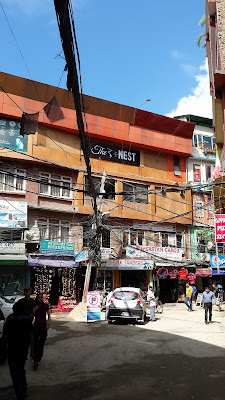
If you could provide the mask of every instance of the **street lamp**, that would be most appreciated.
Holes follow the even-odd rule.
[[[152,101],[150,100],[152,99],[147,99],[147,100],[136,108],[137,109],[138,109],[144,105],[148,102]]]

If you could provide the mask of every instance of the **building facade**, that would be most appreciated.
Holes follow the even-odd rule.
[[[1,131],[0,146],[1,178],[0,191],[2,206],[7,203],[16,208],[17,201],[27,205],[27,221],[18,229],[11,226],[9,212],[6,218],[8,222],[0,228],[3,243],[23,243],[25,250],[18,261],[15,256],[0,252],[3,264],[0,268],[1,288],[5,295],[13,295],[16,281],[20,291],[29,280],[35,293],[42,291],[47,293],[53,305],[60,299],[70,298],[80,302],[82,295],[86,265],[88,260],[93,210],[83,154],[81,148],[72,96],[68,91],[0,72],[1,91],[0,96]],[[187,185],[187,159],[192,153],[192,139],[194,123],[181,121],[84,95],[85,115],[90,141],[90,156],[94,185],[98,196],[104,170],[106,175],[102,205],[102,214],[110,214],[104,221],[101,240],[102,263],[93,265],[90,288],[110,288],[125,285],[146,287],[150,282],[157,283],[165,300],[171,300],[177,285],[177,277],[164,280],[158,272],[164,270],[169,278],[172,270],[188,266],[191,260],[190,229],[192,222],[192,191]],[[38,124],[38,129],[21,137],[19,129],[23,112],[29,121],[34,114]],[[54,95],[59,105],[53,107],[54,115],[48,114],[45,107],[50,105]],[[23,262],[25,280],[21,279],[22,269],[13,270],[17,261]],[[13,276],[9,284],[5,284],[6,276]]]

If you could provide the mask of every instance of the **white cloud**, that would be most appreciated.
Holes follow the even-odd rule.
[[[166,115],[172,117],[181,115],[190,114],[210,118],[212,118],[212,100],[210,95],[209,82],[208,68],[207,59],[206,59],[203,65],[200,66],[198,72],[195,76],[196,85],[190,90],[191,93],[186,96],[182,97],[178,102],[176,107],[171,112]]]

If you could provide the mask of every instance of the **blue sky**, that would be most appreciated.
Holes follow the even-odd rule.
[[[211,106],[209,96],[208,80],[206,68],[199,67],[205,65],[205,50],[199,50],[196,45],[197,38],[201,32],[198,22],[204,13],[205,0],[191,0],[187,1],[173,0],[140,0],[73,0],[75,21],[81,60],[83,87],[86,94],[135,107],[143,103],[148,97],[152,100],[142,108],[161,114],[182,113],[186,110],[195,114],[205,113],[209,116]],[[57,86],[64,67],[64,59],[55,57],[61,50],[61,44],[55,14],[53,0],[1,0],[30,71],[31,75],[34,80]],[[29,78],[28,74],[19,53],[4,16],[0,7],[1,64],[0,70],[9,73]],[[60,86],[65,87],[66,77],[65,72]],[[208,104],[208,110],[204,103]]]

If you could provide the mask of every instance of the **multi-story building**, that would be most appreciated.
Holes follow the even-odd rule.
[[[191,254],[192,260],[205,265],[210,262],[210,255],[214,251],[215,253],[215,247],[209,250],[207,244],[212,241],[214,242],[215,233],[214,228],[214,212],[212,192],[212,180],[215,169],[216,150],[215,147],[215,139],[212,119],[191,115],[183,115],[176,118],[186,121],[194,123],[195,125],[192,144],[192,154],[187,160],[187,183],[191,185],[192,190],[193,224],[190,229],[191,235]]]
[[[5,295],[12,295],[16,285],[21,288],[30,281],[34,291],[47,291],[54,305],[60,296],[81,298],[87,261],[93,211],[83,154],[81,148],[72,96],[68,91],[0,72],[1,89],[0,96],[0,161],[1,165],[0,206],[10,205],[14,212],[6,212],[6,225],[0,223],[1,240],[4,245],[0,246],[0,287]],[[166,117],[84,95],[85,115],[90,141],[90,155],[94,184],[98,194],[103,173],[107,173],[102,204],[102,213],[110,214],[104,221],[101,242],[103,263],[94,266],[91,279],[91,286],[112,287],[123,285],[137,285],[143,287],[159,278],[158,270],[163,268],[169,273],[176,267],[186,266],[191,258],[189,228],[192,224],[191,190],[186,188],[187,176],[187,159],[192,153],[192,137],[195,124]],[[19,129],[22,113],[36,114],[38,129],[21,138]],[[160,280],[161,293],[168,300],[179,283],[173,273],[173,279]],[[60,109],[55,106],[53,118],[45,109],[55,94]],[[22,218],[19,209],[19,202],[27,209],[27,222],[23,211],[23,224],[11,224],[11,218],[18,220]],[[22,246],[19,254],[17,240]],[[36,117],[28,116],[28,120]],[[11,251],[6,250],[11,246]]]
[[[225,165],[224,148],[225,120],[224,114],[225,112],[225,33],[224,24],[225,4],[225,0],[206,0],[206,44],[209,70],[210,86],[210,90],[212,98],[213,112],[213,123],[215,134],[217,147],[222,167],[222,175],[224,174]],[[224,180],[223,176],[215,178],[213,190],[214,190],[215,212],[217,214],[225,214],[225,206],[224,195],[225,193]],[[219,261],[215,263],[213,258],[211,258],[212,273],[217,276],[212,278],[219,280],[225,287],[225,279],[222,280],[224,272],[222,267],[224,260],[223,240],[221,240],[222,243],[217,244],[218,247]],[[215,269],[215,264],[218,266]]]

